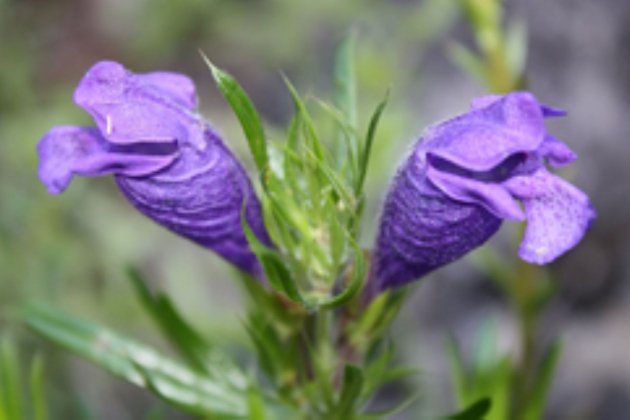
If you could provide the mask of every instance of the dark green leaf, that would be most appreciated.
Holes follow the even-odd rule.
[[[458,413],[449,416],[444,419],[446,420],[483,420],[489,412],[491,408],[491,400],[488,398],[484,398],[477,401],[462,411]]]
[[[349,243],[353,246],[355,258],[350,281],[339,294],[323,302],[319,303],[319,306],[326,308],[335,308],[345,303],[354,297],[361,287],[366,274],[366,267],[365,258],[361,249],[353,239],[347,235]]]
[[[529,401],[524,418],[526,420],[536,420],[542,418],[548,394],[562,350],[562,346],[560,342],[556,341],[546,353],[543,359],[535,382],[532,388],[532,394]]]
[[[352,418],[362,390],[363,384],[363,372],[357,367],[349,364],[345,366],[343,376],[343,382],[341,388],[339,400],[334,412],[339,414],[339,419]]]
[[[366,137],[365,143],[360,153],[359,164],[359,174],[355,191],[357,195],[360,195],[362,191],[366,176],[372,147],[379,121],[388,101],[389,91],[385,94],[385,97],[377,106],[370,120]]]
[[[156,323],[164,335],[174,347],[190,365],[194,369],[203,373],[208,373],[208,357],[211,350],[209,344],[186,322],[166,295],[159,293],[154,296],[147,287],[140,274],[135,268],[129,266],[127,273],[134,287],[136,294],[151,317]]]
[[[282,377],[283,365],[287,358],[286,350],[283,345],[275,330],[261,321],[259,317],[250,317],[248,322],[245,326],[250,338],[256,349],[258,356],[258,360],[262,369],[277,383],[282,382]]]
[[[264,130],[258,114],[252,102],[243,89],[234,78],[224,71],[218,68],[202,53],[203,58],[210,69],[217,85],[238,118],[247,140],[251,152],[258,169],[262,174],[266,173],[269,160]]]
[[[376,420],[387,419],[405,410],[411,406],[419,400],[421,396],[418,392],[402,400],[400,403],[396,404],[390,408],[380,411],[374,412],[370,412],[360,417],[361,420]]]
[[[449,362],[452,380],[454,385],[455,391],[459,404],[463,404],[467,399],[467,383],[468,381],[467,374],[464,363],[458,344],[453,336],[449,336],[445,344]]]
[[[270,248],[260,241],[255,234],[250,228],[243,211],[241,215],[241,221],[246,237],[251,248],[260,261],[266,274],[267,279],[276,290],[286,295],[295,302],[306,303],[300,294],[290,273],[283,261],[276,251]]]

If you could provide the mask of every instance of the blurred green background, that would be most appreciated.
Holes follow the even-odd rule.
[[[242,305],[228,266],[215,256],[159,228],[133,210],[118,193],[111,179],[75,179],[63,196],[49,196],[37,178],[36,142],[51,126],[65,124],[92,125],[86,113],[74,106],[70,96],[86,69],[100,59],[117,60],[136,73],[160,69],[187,73],[197,82],[203,114],[217,127],[236,154],[249,162],[240,129],[211,80],[198,50],[239,79],[266,121],[272,137],[280,138],[291,113],[291,102],[279,72],[287,74],[301,92],[331,100],[333,50],[351,28],[357,31],[360,106],[364,120],[389,87],[391,95],[375,145],[375,158],[368,174],[368,199],[364,243],[369,248],[376,228],[379,204],[395,168],[426,125],[465,110],[470,99],[485,90],[449,60],[448,51],[454,41],[474,45],[457,0],[319,0],[0,0],[0,330],[17,338],[27,357],[36,349],[43,350],[54,418],[138,419],[183,416],[165,408],[152,397],[36,339],[13,321],[12,308],[29,301],[43,301],[121,330],[134,337],[161,345],[133,296],[123,270],[130,263],[139,266],[156,287],[167,291],[204,334],[244,343],[240,317]],[[625,0],[511,0],[505,3],[507,20],[523,20],[530,35],[527,72],[530,89],[544,102],[569,110],[569,118],[551,123],[550,130],[573,147],[582,158],[566,175],[592,197],[600,217],[584,243],[551,267],[560,291],[545,315],[546,335],[564,335],[565,351],[547,410],[549,418],[625,419],[630,411],[630,329],[626,326],[630,315],[630,211],[623,198],[630,196],[629,170],[630,94],[630,4]],[[495,318],[501,348],[515,348],[514,322],[500,293],[469,260],[452,265],[425,279],[393,330],[401,344],[400,355],[420,368],[425,413],[447,412],[452,400],[443,347],[445,332],[452,332],[466,344],[489,316]],[[498,248],[512,232],[509,227],[492,242]]]

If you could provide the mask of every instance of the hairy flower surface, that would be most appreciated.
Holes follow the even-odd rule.
[[[91,114],[98,127],[65,126],[53,128],[40,141],[37,148],[40,161],[39,176],[51,194],[58,194],[68,186],[73,175],[94,176],[113,174],[120,189],[131,203],[144,214],[172,231],[216,252],[243,270],[257,276],[261,274],[259,263],[249,247],[241,226],[241,213],[245,202],[246,219],[254,232],[262,241],[270,243],[262,219],[260,206],[246,172],[206,121],[196,112],[197,100],[194,84],[187,76],[166,72],[133,74],[117,63],[104,61],[93,66],[79,83],[74,95],[74,102]]]
[[[542,105],[528,92],[515,92],[504,96],[484,96],[474,101],[469,112],[428,129],[398,173],[386,198],[376,245],[369,287],[375,291],[404,284],[460,257],[482,244],[496,232],[503,220],[528,221],[519,251],[522,260],[537,264],[550,262],[577,244],[596,216],[587,195],[546,170],[545,163],[555,167],[565,165],[575,160],[576,156],[567,146],[547,133],[544,126],[544,117],[561,116],[565,113]]]

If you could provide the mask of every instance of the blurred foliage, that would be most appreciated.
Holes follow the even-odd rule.
[[[49,410],[46,402],[44,376],[44,365],[41,355],[34,356],[27,370],[24,366],[24,358],[13,337],[4,333],[0,339],[0,420],[46,420],[49,416]]]

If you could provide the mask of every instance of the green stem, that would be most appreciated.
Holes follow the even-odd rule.
[[[510,283],[511,289],[508,293],[518,316],[520,347],[520,358],[514,372],[511,392],[510,411],[510,418],[517,420],[522,418],[531,397],[531,387],[537,375],[536,355],[537,343],[536,345],[537,322],[539,314],[539,308],[537,304],[540,294],[539,284],[541,275],[538,268],[521,261],[517,261],[515,277]]]

